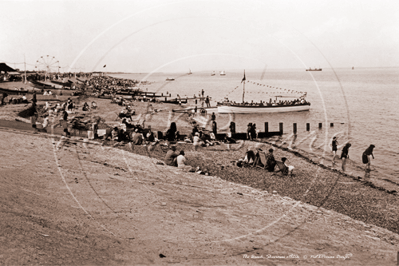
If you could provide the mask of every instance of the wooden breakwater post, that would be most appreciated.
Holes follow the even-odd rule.
[[[310,131],[310,123],[306,123],[306,131]]]
[[[296,134],[297,134],[297,123],[293,123],[293,133]]]
[[[322,123],[319,123],[319,124],[318,128],[321,129],[322,129]]]
[[[279,131],[282,136],[283,133],[283,123],[279,123]]]
[[[269,131],[268,122],[265,122],[265,133],[267,134]]]
[[[330,127],[334,127],[334,123],[330,123]]]
[[[236,133],[236,126],[235,122],[231,121],[230,124],[229,129],[230,127],[230,131],[232,135]]]

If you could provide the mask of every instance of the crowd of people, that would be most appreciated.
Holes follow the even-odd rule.
[[[1,105],[5,105],[8,101],[8,104],[15,104],[28,103],[28,102],[27,98],[25,94],[21,96],[10,96],[6,93],[3,93],[0,95],[1,99]],[[6,100],[7,97],[7,102]]]
[[[227,97],[220,103],[217,104],[221,105],[242,106],[256,106],[260,107],[267,106],[273,107],[272,106],[278,107],[279,106],[283,106],[304,105],[310,105],[310,103],[303,97],[292,100],[273,100],[270,98],[269,102],[263,101],[258,102],[254,102],[253,100],[250,102],[238,103],[234,101],[230,101]]]
[[[271,147],[267,153],[258,147],[254,152],[251,148],[247,148],[244,158],[240,159],[236,162],[236,166],[241,167],[257,167],[265,169],[269,172],[273,172],[273,174],[282,173],[282,175],[292,177],[293,175],[294,166],[290,165],[289,160],[285,157],[281,157],[281,161],[277,161],[274,156],[274,151]],[[266,163],[262,163],[261,154],[264,154],[265,159],[264,162]]]

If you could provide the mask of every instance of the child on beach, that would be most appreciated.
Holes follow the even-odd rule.
[[[201,144],[200,141],[199,132],[196,132],[193,138],[193,143],[194,149],[196,152],[198,148]]]
[[[181,150],[179,156],[178,155],[176,159],[177,163],[177,167],[182,170],[188,172],[192,170],[192,167],[188,165],[185,164],[186,162],[185,154],[183,150]]]
[[[345,167],[347,159],[349,159],[349,149],[351,146],[351,144],[349,143],[347,143],[342,150],[341,156],[342,162],[342,170],[345,171]]]
[[[294,166],[290,165],[288,165],[287,158],[284,157],[281,159],[285,166],[287,167],[288,171],[287,175],[290,176],[292,176],[292,173],[294,169]]]

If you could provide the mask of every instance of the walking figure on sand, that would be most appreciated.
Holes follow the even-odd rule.
[[[363,163],[367,165],[366,168],[366,170],[370,171],[371,169],[371,158],[373,158],[374,160],[373,149],[376,147],[372,144],[363,152],[362,157],[362,159]]]
[[[349,159],[349,149],[351,146],[351,144],[349,143],[347,143],[342,150],[341,156],[342,162],[342,169],[343,171],[347,170],[345,168],[347,159]]]
[[[335,167],[335,159],[337,155],[337,148],[338,144],[337,137],[334,136],[332,142],[332,148],[333,156],[332,163],[332,167]]]

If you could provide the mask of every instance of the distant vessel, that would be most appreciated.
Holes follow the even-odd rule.
[[[174,81],[176,79],[172,78],[166,78],[166,81]]]
[[[192,74],[191,69],[188,70],[190,71],[186,74],[191,75]]]
[[[212,71],[211,76],[215,76],[215,71]]]
[[[225,72],[226,71],[221,71],[220,74],[220,76],[222,76],[226,75]]]
[[[354,67],[352,67],[352,70],[354,70]]]
[[[322,68],[313,68],[315,69],[310,68],[305,70],[308,71],[322,71]]]

